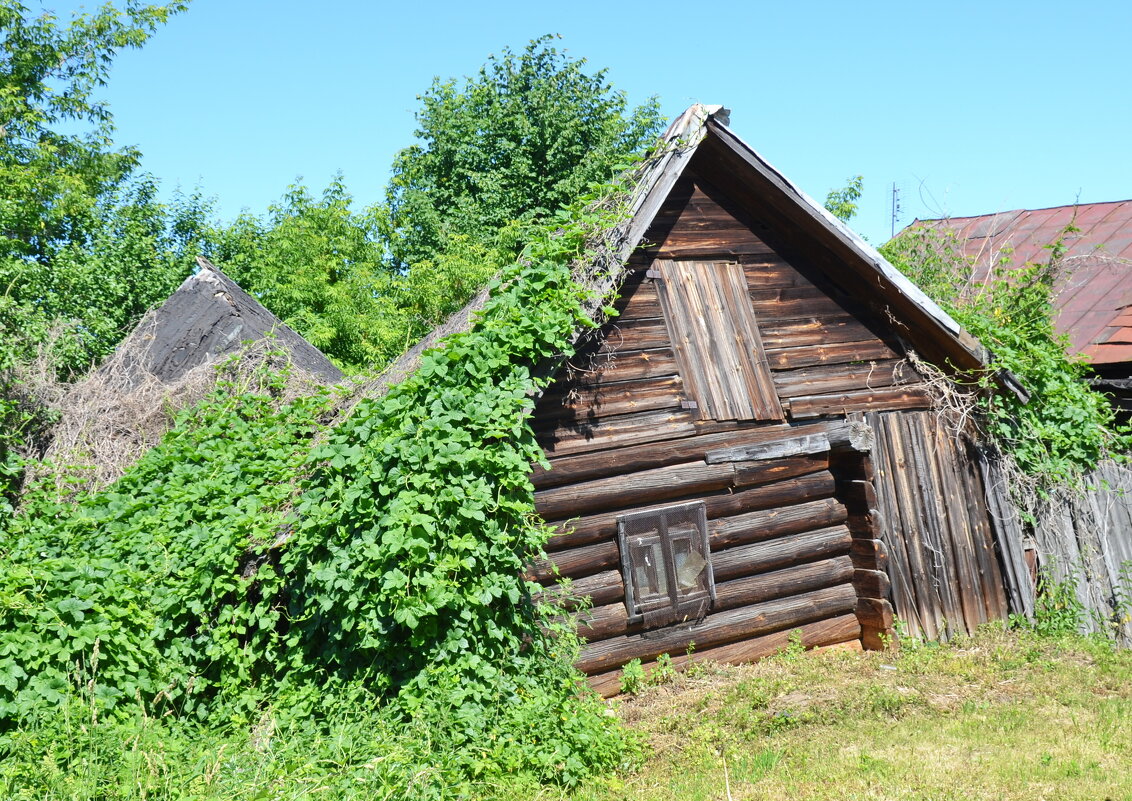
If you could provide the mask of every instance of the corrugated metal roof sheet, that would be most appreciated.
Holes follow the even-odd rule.
[[[1049,261],[1050,248],[1070,224],[1080,230],[1065,235],[1064,270],[1055,284],[1056,329],[1068,337],[1074,350],[1099,365],[1132,361],[1132,200],[1073,205],[1033,210],[1014,210],[991,215],[913,222],[917,225],[952,228],[959,236],[966,254],[976,259],[979,280],[985,280],[991,266],[1001,260],[1012,266]]]

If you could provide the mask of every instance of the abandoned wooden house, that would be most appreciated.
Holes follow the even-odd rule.
[[[622,229],[617,312],[563,369],[535,407],[534,426],[552,468],[533,473],[538,513],[558,529],[532,573],[546,585],[567,577],[580,606],[580,631],[587,641],[577,665],[602,693],[616,692],[620,668],[632,659],[747,661],[774,652],[797,630],[807,647],[846,643],[881,648],[897,614],[913,634],[939,639],[1028,608],[1032,601],[1018,544],[996,528],[995,506],[1003,502],[972,439],[942,423],[930,382],[917,366],[921,358],[954,373],[985,368],[985,355],[977,342],[864,242],[786,180],[729,129],[726,109],[694,106],[669,128],[667,151],[650,165],[637,188],[632,219]]]

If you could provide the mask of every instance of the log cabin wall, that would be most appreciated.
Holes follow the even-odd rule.
[[[857,412],[927,409],[931,400],[887,324],[806,261],[786,243],[728,199],[706,179],[689,168],[664,204],[646,238],[651,245],[635,255],[616,307],[620,313],[571,362],[535,408],[535,429],[552,467],[533,474],[538,512],[560,529],[547,545],[548,562],[532,566],[535,577],[549,586],[560,576],[572,579],[572,592],[591,606],[580,614],[580,633],[589,640],[577,663],[600,691],[616,692],[620,666],[637,657],[646,662],[668,652],[677,663],[692,658],[746,662],[785,646],[789,632],[800,629],[807,647],[853,642],[879,648],[892,627],[887,552],[871,460],[846,423]],[[703,381],[670,333],[695,324],[694,313],[680,325],[665,317],[663,275],[673,275],[671,264],[740,264],[762,351],[758,357],[768,370],[778,404],[760,405],[762,419],[712,420],[686,380]],[[716,598],[704,617],[652,628],[629,613],[617,521],[628,513],[692,501],[704,503]]]

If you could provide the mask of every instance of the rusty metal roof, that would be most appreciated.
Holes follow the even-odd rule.
[[[1071,223],[1078,230],[1064,234],[1063,270],[1055,283],[1054,302],[1056,310],[1055,328],[1070,339],[1073,350],[1099,366],[1132,361],[1132,200],[1072,205],[1033,210],[1016,210],[983,216],[917,221],[912,224],[949,228],[957,233],[967,255],[976,259],[977,278],[985,279],[992,265],[1001,261],[1010,266],[1049,261],[1051,247]]]

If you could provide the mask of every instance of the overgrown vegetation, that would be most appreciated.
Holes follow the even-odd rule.
[[[615,185],[586,192],[595,178],[609,181],[659,126],[654,106],[630,113],[606,80],[538,39],[521,55],[493,59],[463,95],[452,82],[435,86],[421,115],[425,145],[399,161],[395,208],[356,211],[340,177],[318,198],[297,186],[265,217],[244,216],[228,227],[211,222],[208,202],[194,196],[172,209],[156,202],[156,182],[137,173],[137,153],[110,150],[111,118],[92,97],[118,47],[137,45],[180,5],[108,7],[65,28],[9,0],[1,0],[7,54],[43,39],[36,63],[38,81],[64,86],[77,103],[38,118],[40,147],[55,148],[58,121],[87,124],[90,180],[66,183],[76,199],[33,197],[55,229],[4,223],[5,336],[0,351],[4,507],[0,511],[0,676],[0,782],[12,797],[194,794],[219,773],[233,787],[273,788],[236,778],[301,763],[299,742],[321,761],[294,770],[324,788],[366,785],[381,797],[452,797],[501,780],[570,784],[634,760],[635,745],[571,667],[577,639],[557,608],[536,601],[521,571],[548,535],[534,513],[529,467],[543,458],[527,424],[540,365],[568,355],[575,331],[593,324],[583,306],[601,305],[576,284],[571,267],[620,218]],[[59,394],[76,399],[83,389],[58,389],[109,350],[141,313],[187,274],[183,259],[199,248],[212,255],[267,304],[348,368],[381,367],[498,273],[493,293],[472,328],[424,356],[415,374],[380,397],[364,397],[367,388],[294,394],[281,353],[225,365],[215,390],[176,413],[172,429],[109,487],[92,492],[82,446],[50,450]],[[483,193],[492,180],[485,164],[473,186],[453,187],[420,162],[489,123],[526,161],[498,171],[505,193]],[[172,761],[219,747],[205,774],[176,787],[135,758],[143,742]],[[447,223],[430,247],[404,244],[431,224],[409,207],[443,209]],[[121,281],[93,269],[112,257],[137,269]],[[495,101],[520,88],[541,103],[512,103],[499,118]],[[4,166],[14,173],[52,169],[21,155]],[[12,78],[13,92],[40,90]],[[33,363],[43,369],[38,383],[27,380]]]
[[[926,226],[909,229],[883,247],[882,253],[994,353],[994,367],[1017,376],[1030,396],[1026,401],[997,385],[995,374],[981,377],[980,407],[985,425],[1002,451],[1010,455],[1024,474],[1040,487],[1073,480],[1106,455],[1115,455],[1132,447],[1132,432],[1118,424],[1109,400],[1088,386],[1086,362],[1067,353],[1067,342],[1054,331],[1052,293],[1055,281],[1064,268],[1062,239],[1050,246],[1047,262],[1008,268],[1010,254],[999,254],[987,275],[980,275],[973,259],[964,254],[953,232]],[[1076,231],[1071,227],[1065,230],[1063,238]]]
[[[566,353],[574,330],[591,324],[570,268],[591,238],[616,220],[616,210],[586,212],[588,197],[532,239],[519,262],[505,272],[475,327],[425,356],[417,373],[382,397],[363,399],[333,428],[335,397],[328,392],[278,403],[279,378],[266,370],[250,385],[223,384],[208,401],[185,412],[175,429],[116,484],[72,507],[48,497],[30,499],[8,530],[0,572],[5,625],[0,653],[0,714],[9,729],[57,725],[60,709],[86,708],[93,720],[154,716],[225,721],[247,728],[260,719],[332,719],[344,709],[371,709],[394,732],[396,720],[430,733],[465,780],[506,771],[567,783],[620,763],[632,749],[571,668],[575,640],[570,629],[552,624],[558,610],[536,605],[521,575],[524,562],[538,551],[547,533],[534,514],[529,465],[544,458],[526,422],[540,362]]]

